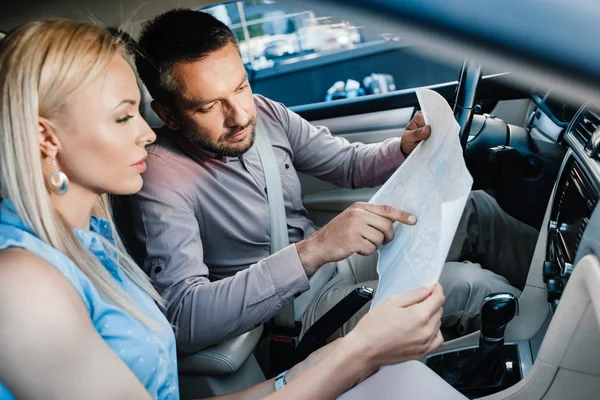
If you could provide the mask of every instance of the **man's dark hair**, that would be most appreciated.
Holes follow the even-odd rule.
[[[221,49],[230,44],[237,45],[237,40],[233,32],[224,24],[210,14],[189,9],[174,9],[155,17],[144,24],[138,42],[138,51],[135,57],[136,68],[141,79],[154,99],[166,105],[172,105],[172,99],[179,91],[171,76],[172,67],[181,62],[192,62],[201,60],[211,53]]]

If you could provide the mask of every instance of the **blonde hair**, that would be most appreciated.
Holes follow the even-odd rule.
[[[119,53],[126,57],[125,46],[118,37],[114,36],[105,28],[95,24],[65,20],[42,20],[25,24],[0,42],[0,198],[9,198],[25,222],[41,240],[59,250],[73,261],[106,299],[149,326],[156,326],[155,322],[136,307],[132,299],[123,291],[97,258],[86,249],[77,238],[73,229],[53,207],[43,174],[38,129],[39,116],[50,120],[55,119],[64,112],[69,96],[79,88],[84,87],[101,74],[111,59]],[[162,306],[162,300],[147,276],[133,261],[126,251],[115,230],[118,257],[120,266],[127,276]],[[101,195],[91,214],[109,220],[114,231],[114,225],[107,195]],[[104,241],[106,246],[112,246],[108,241]]]

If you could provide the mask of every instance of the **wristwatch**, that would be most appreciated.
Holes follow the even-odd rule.
[[[287,383],[285,379],[286,373],[287,375],[288,370],[287,370],[285,371],[284,371],[277,376],[274,383],[275,389],[275,391],[278,391],[282,389]]]

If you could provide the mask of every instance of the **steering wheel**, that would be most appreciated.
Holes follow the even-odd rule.
[[[459,77],[454,107],[453,111],[456,119],[460,126],[459,136],[463,152],[466,147],[473,117],[475,105],[476,93],[481,76],[481,66],[470,60],[465,60]]]

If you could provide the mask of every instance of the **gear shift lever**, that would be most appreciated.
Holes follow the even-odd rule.
[[[480,309],[480,316],[481,324],[480,328],[479,345],[474,351],[467,348],[439,355],[432,356],[427,363],[437,374],[468,397],[477,398],[501,391],[517,382],[521,378],[520,374],[506,368],[506,362],[519,363],[517,350],[515,345],[504,345],[504,336],[507,325],[519,311],[518,299],[510,293],[494,293],[485,298]]]
[[[504,343],[504,335],[506,327],[509,323],[519,311],[518,300],[513,294],[507,293],[495,293],[486,297],[483,302],[480,311],[481,327],[480,331],[479,346],[473,358],[461,371],[460,377],[463,382],[469,382],[492,381],[498,378],[501,368],[503,368],[502,351]]]
[[[507,324],[514,318],[514,316],[519,314],[519,304],[517,298],[513,294],[507,293],[498,293],[487,296],[484,300],[481,306],[480,315],[481,322],[480,339],[480,343],[495,343],[504,341],[504,335]]]

